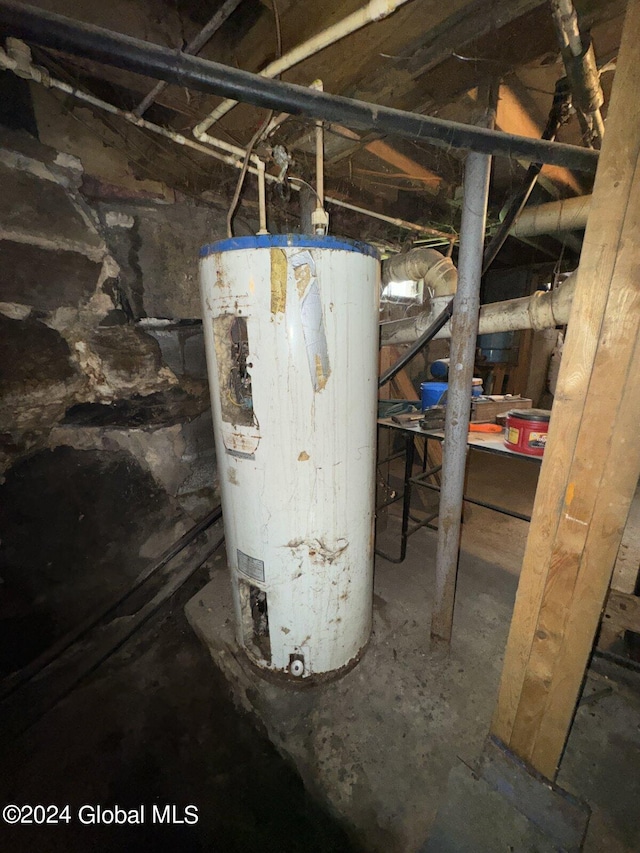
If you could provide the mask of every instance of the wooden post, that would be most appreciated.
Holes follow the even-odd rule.
[[[640,416],[640,106],[640,0],[629,0],[605,137],[598,168],[556,396],[508,642],[492,731],[505,745],[546,777],[554,779],[571,723],[579,691],[597,629],[630,504],[640,472],[640,442],[636,439]]]

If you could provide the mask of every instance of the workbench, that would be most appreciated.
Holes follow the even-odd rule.
[[[399,557],[395,557],[376,549],[376,554],[394,563],[401,563],[405,560],[408,537],[425,526],[437,531],[437,526],[433,523],[438,515],[437,511],[418,521],[414,520],[414,524],[410,528],[410,510],[412,488],[418,487],[440,492],[440,486],[430,480],[441,471],[441,465],[427,466],[429,441],[435,441],[444,445],[444,430],[422,430],[417,423],[403,425],[394,422],[391,418],[379,418],[377,427],[391,430],[402,435],[404,442],[404,449],[400,456],[404,456],[403,492],[379,506],[378,510],[402,499],[402,518],[400,552]],[[504,444],[504,430],[501,434],[495,433],[468,432],[467,449],[503,456],[510,456],[529,461],[539,465],[543,457],[529,456],[513,451]],[[483,507],[508,516],[530,522],[530,516],[509,509],[465,495],[463,501]],[[416,439],[424,439],[424,448],[422,469],[420,473],[414,476]],[[381,465],[398,456],[394,455],[377,463]]]

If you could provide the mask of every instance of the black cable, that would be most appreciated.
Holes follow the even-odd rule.
[[[378,387],[382,387],[394,378],[400,370],[420,352],[435,336],[446,324],[452,316],[453,310],[453,300],[452,298],[439,316],[435,319],[425,331],[407,351],[402,355],[400,359],[393,365],[379,378]]]
[[[504,244],[512,228],[525,206],[536,184],[543,165],[542,163],[531,163],[520,188],[511,199],[507,212],[497,231],[484,251],[482,273],[485,274]],[[553,102],[545,128],[542,135],[543,140],[554,140],[559,129],[570,118],[571,96],[566,76],[557,82]]]

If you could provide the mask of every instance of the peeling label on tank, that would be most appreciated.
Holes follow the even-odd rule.
[[[291,262],[296,288],[300,301],[301,318],[309,368],[312,382],[315,391],[323,391],[331,372],[328,354],[328,348],[324,324],[319,284],[316,274],[316,269],[314,259],[309,251],[303,251],[291,256]]]
[[[270,252],[271,266],[270,280],[271,282],[271,314],[283,313],[286,308],[287,272],[287,258],[285,253],[282,249],[272,248]]]
[[[315,277],[315,263],[309,251],[303,251],[292,256],[292,265],[298,296],[302,299],[305,294],[312,277]]]
[[[248,577],[261,582],[265,581],[264,561],[246,554],[237,548],[238,571]]]

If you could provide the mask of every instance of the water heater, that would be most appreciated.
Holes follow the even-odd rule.
[[[379,264],[375,250],[366,244],[342,239],[295,234],[232,238],[205,247],[201,253],[201,288],[205,339],[228,560],[230,566],[238,643],[257,666],[294,678],[333,673],[356,661],[370,635],[372,610],[379,291]]]

